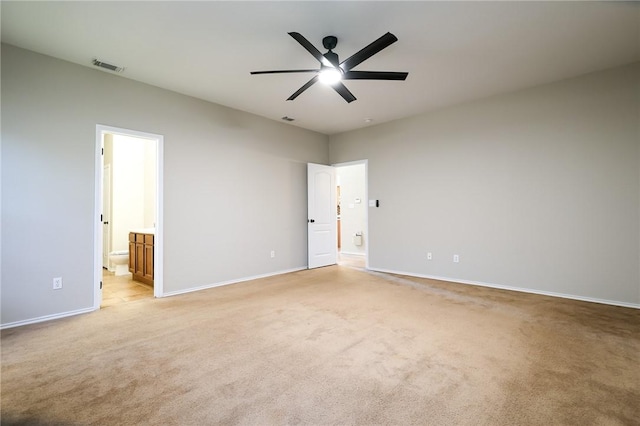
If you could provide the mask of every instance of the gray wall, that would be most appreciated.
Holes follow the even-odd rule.
[[[380,208],[369,208],[369,259],[371,268],[499,286],[635,305],[640,305],[640,216],[639,153],[640,63],[504,95],[331,137],[330,160],[334,163],[369,159],[369,199],[380,199]],[[460,263],[452,263],[453,254],[460,255]],[[427,252],[433,252],[433,260],[427,261]]]
[[[369,208],[369,259],[371,268],[636,305],[640,304],[640,101],[639,64],[606,71],[331,137],[325,136],[9,46],[2,45],[2,210],[1,321],[3,325],[92,308],[93,294],[95,125],[102,124],[164,135],[164,291],[173,292],[306,266],[306,162],[329,164],[369,159],[369,199],[381,199],[381,208]],[[64,290],[51,290],[52,277],[64,277]],[[453,254],[460,254],[460,264],[450,261]],[[426,261],[429,250],[435,258]]]
[[[1,323],[7,324],[91,308],[93,303],[94,203],[94,156],[96,123],[164,135],[164,291],[173,292],[253,276],[306,267],[306,162],[328,163],[328,137],[73,64],[2,44],[2,306]],[[58,276],[64,277],[64,290],[53,291],[51,281]],[[270,250],[276,250],[277,258],[270,259]]]

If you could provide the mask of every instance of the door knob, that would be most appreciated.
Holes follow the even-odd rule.
[[[314,223],[316,221],[314,219],[310,219],[309,221],[310,223]]]
[[[107,221],[102,223],[105,224],[105,225],[110,223]]]

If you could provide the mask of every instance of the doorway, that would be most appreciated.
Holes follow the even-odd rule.
[[[99,222],[96,231],[94,293],[94,309],[146,297],[159,297],[163,296],[162,263],[162,175],[163,136],[131,130],[98,125],[96,129],[96,214]],[[135,275],[130,272],[131,246],[133,242],[133,254],[139,252],[135,243],[138,234],[142,235],[140,244],[144,244],[145,264],[149,270],[144,272],[153,276],[153,281],[144,283],[134,279]],[[134,235],[134,242],[130,241],[130,235]]]
[[[337,214],[338,244],[338,263],[343,265],[368,268],[368,250],[369,246],[368,229],[368,192],[367,169],[368,164],[366,160],[335,164],[336,171]]]

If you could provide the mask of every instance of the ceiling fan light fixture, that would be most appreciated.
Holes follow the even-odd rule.
[[[332,85],[342,80],[342,73],[336,69],[332,67],[325,67],[319,72],[318,77],[320,82],[327,85]]]
[[[318,81],[333,88],[348,104],[357,99],[340,80],[406,80],[408,72],[366,71],[354,71],[353,68],[398,40],[394,35],[388,32],[340,63],[338,55],[331,50],[336,47],[338,40],[336,36],[328,36],[323,38],[323,45],[329,51],[323,54],[301,34],[296,32],[287,33],[293,38],[316,59],[320,62],[320,69],[299,69],[260,71],[251,71],[250,74],[315,73],[312,78],[289,97],[286,101],[292,101]]]

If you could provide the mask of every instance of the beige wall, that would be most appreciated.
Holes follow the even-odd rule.
[[[331,137],[330,148],[332,164],[368,158],[369,198],[381,200],[381,208],[369,208],[369,259],[371,268],[563,295],[640,306],[640,216],[639,153],[640,63],[466,104]],[[453,254],[460,255],[460,263],[452,263]],[[427,261],[427,252],[433,252],[433,260]]]
[[[223,282],[306,267],[306,162],[328,164],[328,137],[105,73],[2,44],[1,82],[2,140],[2,221],[1,323],[5,326],[88,309],[93,306],[94,240],[95,160],[95,137],[97,124],[164,135],[164,291],[177,292]],[[52,278],[62,276],[65,283],[62,290],[52,291]],[[273,259],[269,256],[272,249],[279,255]]]
[[[155,212],[155,166],[156,162],[155,151],[155,141],[140,138],[121,135],[110,135],[112,140],[112,148],[113,158],[111,170],[112,183],[111,188],[111,207],[112,213],[110,217],[112,236],[112,251],[129,250],[129,231],[136,229],[149,228],[153,227]]]
[[[144,220],[143,228],[154,228],[156,220],[156,203],[157,181],[156,176],[157,150],[155,141],[148,141],[144,145]]]

